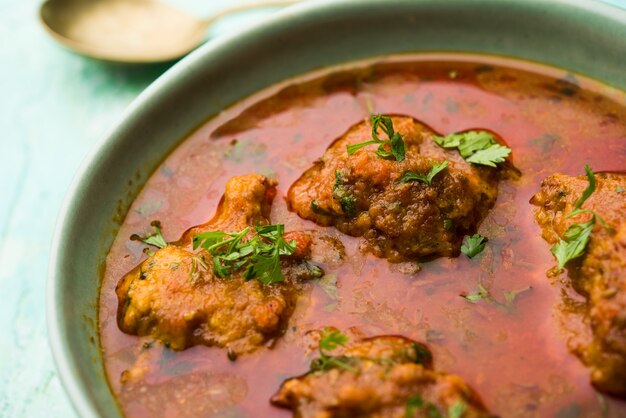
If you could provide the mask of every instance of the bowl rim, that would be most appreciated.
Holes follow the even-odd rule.
[[[313,12],[323,12],[333,9],[345,7],[349,8],[381,3],[387,1],[391,4],[416,3],[434,3],[434,0],[309,0],[288,6],[265,17],[248,27],[222,35],[205,43],[177,62],[156,79],[133,100],[117,119],[113,126],[92,145],[83,159],[66,192],[56,222],[51,245],[45,292],[46,317],[48,340],[57,372],[74,410],[82,417],[101,417],[95,401],[84,393],[84,380],[76,368],[72,367],[69,344],[62,334],[65,324],[57,303],[63,273],[61,267],[66,256],[63,243],[69,238],[68,232],[73,216],[74,208],[92,166],[111,145],[121,141],[118,134],[131,124],[142,108],[152,101],[157,100],[164,93],[167,97],[166,88],[178,79],[201,68],[207,57],[227,49],[239,40],[255,36],[276,25],[286,27],[293,18]],[[555,3],[621,22],[626,26],[626,9],[600,0],[524,0],[527,4]],[[522,0],[500,0],[504,2],[520,4]],[[470,3],[481,4],[482,0],[464,0]],[[102,350],[98,337],[98,351]]]

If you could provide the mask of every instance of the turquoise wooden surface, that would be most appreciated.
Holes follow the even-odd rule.
[[[44,298],[49,248],[56,217],[70,181],[85,154],[112,126],[132,99],[170,65],[130,67],[100,63],[71,54],[50,40],[40,27],[37,16],[39,2],[31,1],[0,0],[0,214],[0,417],[71,417],[75,415],[56,374],[47,342]],[[264,14],[260,12],[228,19],[215,26],[209,33],[211,37],[244,25]],[[208,14],[226,2],[175,1],[196,15]],[[626,8],[626,0],[606,0]]]
[[[95,142],[109,130],[132,99],[171,65],[128,67],[101,63],[72,54],[54,43],[39,25],[38,18],[39,1],[0,0],[0,146],[0,417],[73,417],[74,413],[57,376],[47,341],[44,298],[49,248],[56,219],[67,188],[82,159]],[[225,19],[209,31],[209,36],[215,36],[253,21],[268,11]],[[219,8],[218,4],[235,2],[179,2],[175,2],[199,16]]]

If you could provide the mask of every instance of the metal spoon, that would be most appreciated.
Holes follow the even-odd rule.
[[[227,15],[246,10],[290,5],[296,1],[291,0],[251,3],[224,10],[206,19],[198,19],[166,4],[153,0],[48,0],[41,6],[40,13],[41,21],[51,36],[65,46],[81,54],[106,61],[130,63],[153,63],[173,60],[186,54],[203,42],[208,27],[219,19]]]

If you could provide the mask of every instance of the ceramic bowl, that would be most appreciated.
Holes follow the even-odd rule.
[[[619,88],[626,89],[626,11],[599,2],[567,0],[365,0],[333,1],[329,0],[296,5],[275,14],[259,24],[235,34],[209,42],[175,65],[141,94],[110,133],[98,144],[82,166],[72,185],[61,212],[53,244],[49,273],[47,302],[49,338],[61,379],[78,413],[85,417],[112,417],[121,416],[104,374],[97,327],[97,308],[102,266],[121,219],[145,181],[168,153],[198,125],[238,100],[277,82],[323,67],[371,57],[403,52],[438,51],[472,52],[510,56],[557,66],[598,79]]]

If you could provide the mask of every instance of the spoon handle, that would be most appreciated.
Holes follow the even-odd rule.
[[[298,0],[273,0],[271,1],[259,1],[226,8],[202,20],[205,26],[209,26],[218,20],[229,15],[249,10],[269,8],[278,7],[282,7],[294,4],[298,2]]]

